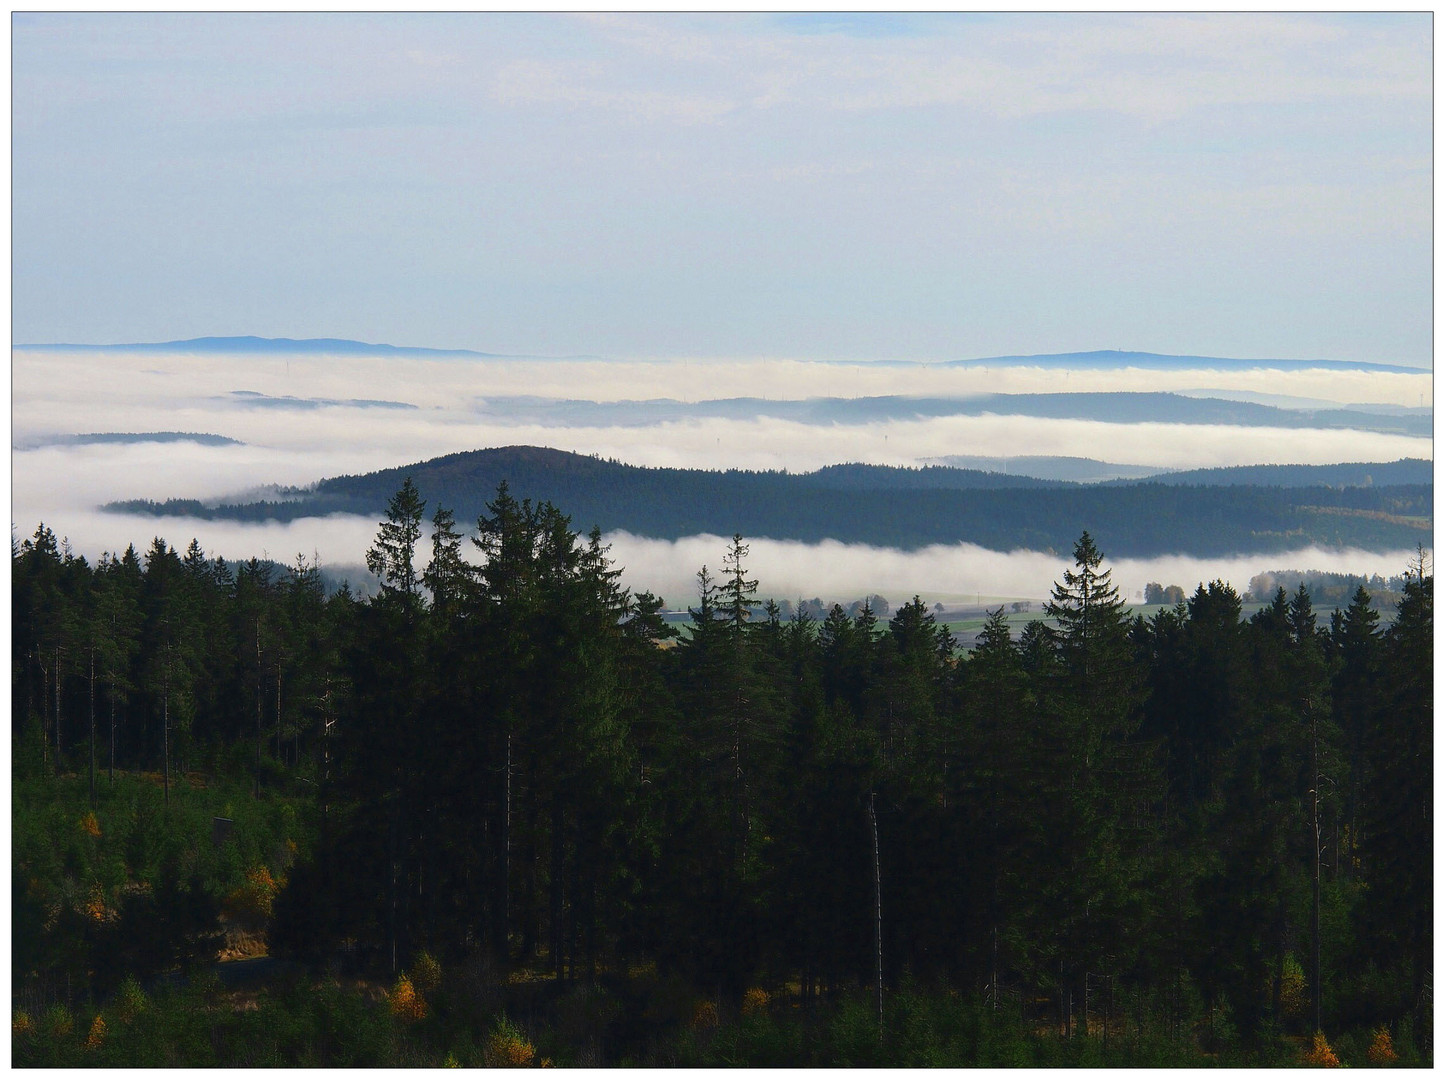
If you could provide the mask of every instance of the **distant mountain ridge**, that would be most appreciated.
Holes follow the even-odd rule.
[[[1433,462],[1423,459],[1402,459],[1386,463],[1345,463],[1326,465],[1252,465],[1176,471],[1155,477],[1151,481],[1176,485],[1263,485],[1283,487],[1307,487],[1311,486],[1352,487],[1414,485],[1433,485]],[[1125,481],[1110,481],[1116,485]]]
[[[1197,369],[1231,371],[1263,369],[1291,371],[1322,369],[1420,374],[1432,374],[1431,368],[1352,361],[1281,359],[1241,359],[1115,350],[1096,350],[1079,352],[1003,356],[930,362],[912,361],[888,361],[895,366],[1008,366],[1090,370],[1109,370],[1127,366],[1149,370],[1176,370]],[[88,344],[36,343],[12,345],[12,349],[89,351],[94,350],[138,350],[190,352],[322,354],[337,355],[380,355],[451,356],[500,359],[602,359],[595,356],[546,357],[370,343],[338,338],[293,339],[246,336],[212,336],[156,343]],[[852,361],[821,361],[829,363],[856,363]]]
[[[36,437],[16,442],[15,449],[37,449],[50,446],[101,445],[110,444],[169,443],[187,442],[208,446],[246,445],[241,441],[230,437],[206,433],[161,431],[132,433],[116,432],[61,434]]]
[[[1427,485],[1286,488],[1251,485],[1188,486],[1157,482],[1084,486],[939,467],[915,470],[863,465],[837,466],[807,474],[638,467],[543,447],[516,446],[459,453],[359,476],[332,477],[306,489],[279,489],[276,501],[210,507],[191,500],[112,502],[105,509],[117,512],[248,521],[284,520],[344,513],[382,517],[389,499],[410,476],[430,506],[445,505],[460,523],[475,522],[504,480],[515,497],[549,501],[571,517],[575,527],[670,539],[706,533],[809,542],[832,540],[911,550],[935,544],[971,543],[994,550],[1067,551],[1085,528],[1111,556],[1263,554],[1313,545],[1401,551],[1432,542],[1433,488]]]
[[[944,362],[945,366],[1008,366],[1053,368],[1083,370],[1111,370],[1123,367],[1132,367],[1147,370],[1203,370],[1243,371],[1261,369],[1296,371],[1320,369],[1418,374],[1431,374],[1433,369],[1355,361],[1280,359],[1245,359],[1163,354],[1116,350],[1096,350],[1084,352],[1005,356]]]
[[[1195,397],[1167,392],[1112,391],[1108,392],[1002,393],[925,397],[903,395],[785,399],[746,397],[682,401],[670,398],[606,401],[511,395],[486,397],[474,406],[478,412],[508,423],[533,423],[551,426],[646,426],[686,419],[715,418],[734,420],[772,419],[811,424],[854,424],[987,415],[1083,420],[1121,424],[1144,423],[1199,424],[1256,427],[1349,429],[1427,437],[1433,433],[1433,413],[1374,413],[1336,408],[1304,410],[1231,400]]]
[[[931,460],[936,464],[953,468],[981,470],[1014,478],[1031,478],[1078,483],[1096,483],[1112,480],[1136,481],[1163,476],[1171,472],[1169,468],[1116,463],[1081,457],[1036,455],[993,457],[973,455],[947,455]]]
[[[936,464],[967,469],[980,469],[1016,480],[1036,479],[1048,481],[1115,485],[1151,482],[1173,485],[1217,486],[1246,485],[1281,487],[1354,487],[1408,485],[1433,485],[1433,465],[1430,460],[1407,458],[1393,462],[1345,463],[1322,465],[1245,465],[1186,470],[1120,464],[1075,457],[1026,456],[995,458],[956,455],[935,459]]]
[[[189,353],[386,356],[441,357],[465,357],[483,359],[597,359],[583,356],[550,357],[484,352],[465,349],[444,349],[361,342],[349,339],[321,338],[308,339],[266,338],[250,335],[229,337],[204,337],[166,342],[101,344],[49,343],[15,344],[13,349],[37,351],[143,351]]]

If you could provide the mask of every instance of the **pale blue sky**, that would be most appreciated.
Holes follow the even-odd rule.
[[[938,359],[1103,348],[1248,357],[1295,357],[1431,364],[1431,17],[1250,15],[995,16],[65,15],[13,15],[13,338],[22,342],[130,342],[231,334],[353,338],[397,344],[550,354]]]

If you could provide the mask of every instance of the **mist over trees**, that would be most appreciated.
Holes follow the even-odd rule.
[[[89,565],[42,526],[12,549],[12,740],[15,781],[44,790],[71,772],[86,777],[91,809],[117,774],[157,774],[172,823],[197,796],[188,776],[239,779],[256,805],[285,797],[306,806],[299,854],[274,898],[269,949],[322,972],[341,962],[389,982],[427,956],[504,984],[514,971],[587,986],[646,965],[735,1016],[756,987],[810,1011],[881,981],[886,996],[921,986],[956,992],[1069,1039],[1158,1030],[1204,1051],[1384,1025],[1429,1047],[1432,1012],[1432,576],[1422,560],[1401,573],[1398,611],[1386,626],[1364,587],[1324,626],[1306,589],[1280,590],[1248,621],[1231,587],[1214,581],[1147,619],[1129,616],[1093,537],[1079,536],[1041,617],[1013,639],[1001,607],[966,655],[923,601],[865,603],[856,611],[762,604],[738,534],[701,570],[684,634],[663,623],[659,598],[622,589],[598,530],[580,536],[556,505],[516,498],[504,482],[469,530],[407,480],[392,496],[366,564],[382,583],[373,599],[324,592],[317,567],[300,556],[282,572],[255,559],[235,565],[156,540]],[[127,861],[100,874],[81,856],[58,862],[17,802],[15,981],[73,1006],[213,950],[219,886],[184,852],[162,872],[170,890],[137,890]],[[124,952],[113,930],[157,909],[172,913],[137,930],[151,951]],[[114,921],[87,916],[96,900]]]
[[[540,447],[519,446],[459,453],[359,476],[331,477],[307,489],[288,489],[279,500],[212,505],[193,500],[115,502],[105,508],[116,512],[250,522],[287,521],[336,513],[379,515],[396,489],[411,479],[424,501],[444,504],[466,522],[486,512],[486,496],[504,481],[534,499],[566,507],[578,527],[668,539],[705,534],[869,544],[913,551],[933,544],[973,543],[994,550],[1070,551],[1084,521],[1117,558],[1175,554],[1206,556],[1293,550],[1312,545],[1386,551],[1430,543],[1434,488],[1429,483],[1349,484],[1316,480],[1308,486],[1255,483],[1212,484],[1172,483],[1167,478],[1117,485],[1076,485],[936,466],[917,469],[864,465],[835,466],[804,474],[641,467]]]

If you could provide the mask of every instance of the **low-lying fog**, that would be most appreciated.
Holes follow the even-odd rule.
[[[959,604],[1002,599],[1044,599],[1070,563],[1069,553],[995,552],[969,544],[939,545],[911,552],[831,541],[815,544],[750,537],[749,572],[760,581],[760,595],[781,599],[816,598],[846,603],[877,592],[897,605],[917,594],[931,603]],[[368,591],[359,565],[376,535],[377,521],[352,514],[261,525],[179,518],[147,518],[79,510],[65,517],[46,516],[77,551],[93,558],[133,542],[142,554],[155,535],[181,550],[195,537],[208,554],[239,560],[255,555],[291,564],[300,553],[351,579],[358,591]],[[1175,556],[1146,559],[1107,559],[1124,598],[1140,602],[1145,583],[1179,584],[1189,593],[1200,582],[1225,579],[1243,595],[1252,577],[1266,570],[1313,569],[1387,577],[1404,571],[1415,553],[1309,550],[1209,559]],[[661,594],[673,608],[696,602],[696,573],[704,565],[716,574],[730,541],[706,534],[667,541],[614,532],[604,538],[628,588]],[[418,565],[430,556],[426,541],[418,546]]]
[[[1201,386],[1333,401],[1416,405],[1431,398],[1431,376],[1368,372],[1054,371],[768,361],[644,361],[458,360],[17,351],[13,355],[13,440],[21,448],[49,436],[98,432],[186,431],[228,436],[245,445],[201,446],[191,443],[50,446],[12,451],[12,525],[23,537],[42,520],[89,558],[161,535],[182,548],[194,535],[208,551],[232,559],[264,554],[287,562],[302,551],[334,566],[359,564],[375,532],[375,521],[350,517],[261,525],[137,518],[99,513],[100,503],[123,498],[218,498],[273,484],[305,484],[329,475],[370,471],[462,450],[513,444],[547,445],[647,465],[808,470],[848,460],[910,466],[945,455],[1061,455],[1176,468],[1262,463],[1319,464],[1432,456],[1431,440],[1361,431],[1092,422],[989,415],[846,425],[770,420],[711,419],[640,426],[582,427],[511,423],[476,411],[487,396],[526,394],[588,400],[831,397],[868,395],[1181,390]],[[917,592],[932,600],[971,595],[1039,598],[1059,576],[1069,554],[999,553],[963,546],[904,553],[853,546],[753,540],[753,563],[765,594],[850,599],[877,591],[897,601]],[[1132,598],[1148,580],[1186,586],[1221,576],[1241,588],[1261,570],[1290,567],[1392,575],[1405,567],[1409,553],[1305,552],[1224,560],[1166,559],[1116,563],[1116,578]],[[713,537],[658,541],[618,534],[610,538],[630,585],[686,601],[699,565],[718,566],[724,546]],[[405,403],[415,408],[263,402],[234,390],[282,398]]]

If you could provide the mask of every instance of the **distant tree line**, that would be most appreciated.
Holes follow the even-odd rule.
[[[1383,611],[1393,611],[1403,594],[1407,575],[1393,575],[1387,578],[1380,574],[1364,575],[1312,570],[1275,570],[1251,577],[1246,597],[1256,602],[1267,602],[1278,588],[1297,588],[1302,585],[1309,593],[1313,602],[1320,607],[1345,608],[1356,592],[1362,588],[1366,590],[1377,608]]]
[[[786,620],[748,574],[748,545],[737,535],[699,575],[686,634],[663,623],[659,598],[623,589],[597,530],[580,537],[554,505],[516,499],[504,483],[470,531],[406,481],[391,499],[367,564],[382,582],[375,598],[325,593],[306,559],[277,574],[256,560],[234,565],[162,542],[88,564],[43,527],[13,549],[12,736],[17,776],[83,769],[100,785],[112,771],[209,769],[251,777],[253,793],[311,791],[321,830],[276,900],[271,949],[321,966],[347,954],[365,969],[394,976],[423,949],[449,963],[470,957],[497,975],[544,964],[558,979],[583,981],[645,961],[733,1004],[751,987],[792,988],[804,1002],[843,988],[919,980],[1030,1008],[1067,1033],[1127,1012],[1210,1041],[1406,1021],[1428,1037],[1432,1006],[1432,578],[1422,559],[1403,574],[1397,617],[1384,629],[1364,587],[1329,626],[1318,625],[1308,590],[1283,591],[1246,622],[1237,593],[1217,581],[1148,619],[1129,617],[1091,536],[1082,534],[1043,614],[1014,639],[1000,607],[966,656],[917,596],[884,621],[871,606],[813,617],[801,601]]]
[[[1083,520],[1117,558],[1186,553],[1201,556],[1296,550],[1313,545],[1401,551],[1429,543],[1434,494],[1431,484],[1360,487],[1200,486],[1159,480],[1116,486],[1088,486],[1025,480],[964,469],[911,470],[873,466],[840,466],[808,474],[638,467],[535,446],[451,454],[404,468],[332,478],[278,500],[216,507],[189,500],[119,502],[107,509],[132,513],[247,521],[286,520],[337,513],[379,515],[405,479],[413,479],[423,499],[452,508],[460,521],[472,521],[486,512],[486,496],[504,480],[535,498],[565,507],[580,525],[667,539],[709,533],[817,542],[829,539],[913,550],[930,545],[968,542],[994,550],[1070,551]]]

